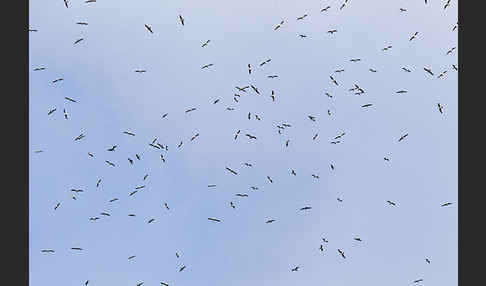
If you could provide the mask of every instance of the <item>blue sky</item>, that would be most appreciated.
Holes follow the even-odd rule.
[[[29,34],[30,98],[29,107],[30,175],[29,275],[32,285],[80,285],[89,279],[89,285],[159,285],[161,281],[174,285],[263,285],[371,285],[407,285],[422,277],[424,285],[457,285],[457,83],[457,49],[447,56],[446,52],[457,45],[457,1],[444,11],[445,1],[349,1],[344,9],[338,10],[343,1],[98,1],[92,4],[73,0],[68,10],[62,0],[30,1],[30,28],[39,30]],[[261,94],[239,92],[234,86],[256,85]],[[159,151],[148,145],[155,137],[170,150]],[[356,83],[367,92],[358,96],[348,90]],[[292,125],[278,135],[276,126],[284,123]],[[70,189],[84,189],[73,201]],[[346,132],[338,144],[329,144],[340,133]],[[132,196],[127,195],[142,184],[147,186]],[[207,217],[221,218],[223,223],[211,223]],[[41,253],[41,249],[55,249],[55,254]],[[238,171],[238,176],[227,172],[225,166]],[[277,32],[272,29],[284,19],[284,24]],[[337,248],[345,251],[346,260],[339,256]],[[178,20],[179,13],[186,19],[183,27]],[[435,76],[428,75],[422,68],[431,68]],[[437,102],[444,106],[444,114],[438,112]],[[149,24],[155,33],[150,34],[143,25]],[[238,103],[232,99],[235,92],[241,95]],[[331,83],[330,74],[338,81],[339,87]],[[236,193],[248,193],[248,198],[236,197]],[[83,247],[83,252],[72,251],[70,247]],[[410,135],[401,142],[396,140],[405,133]],[[300,207],[312,206],[312,210],[301,212]],[[257,136],[257,140],[248,140],[247,133]],[[237,130],[242,130],[236,142],[233,137]],[[135,73],[136,68],[148,70],[143,74]],[[397,203],[396,207],[388,206],[387,199]],[[74,98],[78,103],[67,102],[64,97]],[[122,131],[132,131],[136,137],[125,135]],[[107,166],[105,159],[115,163],[116,167]],[[272,61],[260,68],[259,64],[268,59]],[[200,137],[191,142],[190,138],[198,132]],[[64,120],[63,109],[68,112],[69,120]],[[413,41],[408,41],[415,32],[420,32]],[[370,109],[360,107],[368,103],[374,104]],[[87,137],[73,142],[83,132]],[[46,67],[45,71],[32,71],[37,67]],[[331,35],[325,32],[334,29],[339,31]],[[201,66],[212,63],[211,67],[201,70]],[[269,97],[274,89],[276,102]],[[106,151],[117,144],[116,152]],[[306,116],[317,116],[315,123]],[[57,77],[65,80],[51,84]],[[442,79],[436,76],[448,70]],[[265,224],[271,217],[277,222]],[[298,273],[289,269],[300,266]],[[329,5],[327,13],[319,10]],[[358,235],[363,242],[352,240]],[[306,13],[306,19],[295,20]],[[249,76],[247,64],[253,67]]]

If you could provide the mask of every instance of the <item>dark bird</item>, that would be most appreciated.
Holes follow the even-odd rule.
[[[412,36],[409,41],[412,41],[415,37],[416,39],[416,37],[418,34],[418,32],[415,32]]]
[[[274,29],[275,30],[279,29],[282,25],[283,25],[284,21],[283,19]]]
[[[29,32],[36,32],[39,30],[35,29],[28,29]]]
[[[318,133],[317,133],[313,136],[312,140],[316,140],[318,136]]]
[[[388,200],[387,199],[387,203],[388,203],[393,206],[396,206],[396,203],[392,201]]]
[[[186,267],[187,266],[182,266],[179,270],[179,272],[183,271]]]
[[[150,33],[153,33],[152,29],[149,25],[145,24],[145,26]]]
[[[270,59],[264,61],[259,65],[262,66],[270,62],[272,60]]]
[[[156,220],[152,218],[152,219],[149,220],[148,223],[151,223]]]
[[[271,223],[277,221],[274,219],[269,219],[271,220],[267,220],[266,223]]]
[[[338,203],[339,202],[343,202],[343,200],[339,198],[337,198]]]
[[[85,285],[88,285],[89,281],[88,279],[85,283]]]
[[[82,38],[78,39],[73,43],[76,44],[82,41],[84,39]]]
[[[305,210],[309,210],[312,208],[310,206],[306,206],[301,208],[300,207],[300,211]]]
[[[77,101],[71,98],[67,97],[64,98],[69,101],[74,102],[76,103]]]
[[[331,76],[330,75],[330,79],[334,82],[333,83],[338,86],[338,84],[336,80]]]
[[[372,72],[376,73],[377,71],[377,70],[370,68],[369,71]]]
[[[109,213],[103,212],[99,214],[106,216],[111,216]]]
[[[226,169],[227,170],[234,174],[235,175],[237,175],[237,172],[227,167],[225,167]]]
[[[392,46],[390,45],[386,47],[381,50],[386,51],[392,48]]]
[[[213,187],[217,187],[216,186],[215,184],[210,184],[212,185],[208,185],[209,188]]]
[[[213,66],[213,64],[211,63],[209,64],[207,64],[203,66],[202,67],[201,69],[207,68]]]
[[[268,179],[270,183],[273,183],[273,181],[270,176],[267,176],[267,180]]]
[[[372,104],[366,104],[364,105],[360,106],[362,107],[370,107],[374,105]]]
[[[423,279],[420,279],[413,281],[413,283],[418,283],[423,281]]]
[[[344,252],[342,250],[338,249],[339,254],[344,258],[346,258]]]
[[[235,134],[234,139],[236,140],[241,130],[238,130]]]
[[[334,165],[332,164],[330,164],[331,170],[334,170]]]
[[[166,113],[162,115],[162,119],[163,118],[167,117],[168,113]]]
[[[319,249],[322,253],[324,249],[322,243],[319,248]]]
[[[85,192],[83,190],[79,189],[71,189],[71,192],[77,193],[81,192]]]
[[[248,197],[248,195],[246,194],[238,194],[240,193],[236,194],[236,196],[243,197]]]
[[[452,203],[448,202],[446,203],[445,203],[441,205],[442,207],[452,205]]]
[[[235,204],[234,206],[233,202],[230,202],[230,206],[234,209],[235,209]]]
[[[138,192],[137,190],[131,192],[130,191],[129,196],[131,196]]]
[[[433,76],[434,75],[432,71],[430,70],[432,69],[426,68],[424,66],[424,70],[428,73]]]
[[[215,104],[219,102],[221,100],[219,99],[215,99],[217,100],[213,101],[213,104]]]
[[[208,40],[202,44],[202,47],[204,47],[208,45],[210,41],[211,40]]]
[[[298,266],[295,267],[290,270],[293,272],[298,271],[300,267]]]
[[[68,115],[65,109],[63,109],[64,116],[66,120],[68,119]]]
[[[140,155],[136,154],[136,157],[139,161],[141,159]]]
[[[108,202],[113,202],[118,200],[118,198],[113,198],[115,199],[112,199]]]
[[[184,26],[184,18],[180,15],[179,14],[179,18],[180,20],[182,25]]]
[[[140,73],[144,73],[147,71],[145,70],[136,70],[133,72]]]
[[[407,72],[411,72],[412,71],[404,67],[402,67],[403,70]]]
[[[127,131],[124,131],[123,133],[131,136],[135,136],[135,134]]]
[[[253,186],[249,187],[253,190],[257,190],[260,188]]]
[[[440,103],[436,104],[438,105],[438,109],[441,114],[443,113],[443,107]]]
[[[319,179],[320,177],[318,175],[312,174],[312,177],[316,179]]]
[[[115,150],[117,147],[117,145],[115,145],[110,148],[106,150],[108,151],[115,151]]]
[[[133,160],[130,158],[128,158],[129,163],[132,164],[133,164]]]
[[[400,90],[396,92],[397,94],[406,93],[408,92],[405,90]]]
[[[41,67],[39,68],[34,68],[34,71],[39,71],[44,70],[47,68]]]
[[[146,174],[145,176],[144,174],[143,180],[147,180],[146,179],[148,176],[148,174]]]
[[[64,0],[64,3],[67,9],[68,7],[69,9],[68,2],[67,0]]]
[[[255,86],[251,85],[250,85],[253,90],[258,94],[260,94],[258,90]]]
[[[54,80],[51,82],[54,83],[64,80],[63,78],[59,78]]]
[[[335,70],[335,73],[340,73],[345,71],[345,69],[341,69],[339,70]]]
[[[129,214],[128,216],[135,217],[137,215],[133,214]]]
[[[55,251],[51,249],[45,249],[40,251],[43,253],[54,253]]]
[[[277,75],[271,75],[267,76],[267,78],[276,78],[279,76]]]
[[[88,23],[84,22],[78,22],[75,24],[82,25],[88,25]]]
[[[321,239],[326,243],[329,243],[327,242],[329,241],[324,238]]]
[[[316,121],[316,117],[314,116],[309,115],[308,118],[313,121]]]
[[[128,257],[128,260],[130,260],[136,257],[135,255]]]
[[[92,153],[88,152],[88,154],[90,157],[94,157],[94,155]]]
[[[333,34],[338,31],[335,29],[332,30],[328,30],[327,33],[332,34]]]
[[[330,6],[328,6],[322,9],[321,10],[320,12],[325,12],[326,11],[330,8],[332,7]]]
[[[144,282],[140,282],[139,284],[138,282],[136,286],[140,286],[144,284]]]
[[[195,108],[191,108],[187,110],[186,109],[185,113],[188,113],[193,111],[197,109]]]
[[[289,145],[290,140],[286,140],[285,145],[287,148]]]
[[[170,208],[169,208],[167,203],[164,203],[164,207],[168,210],[170,210]]]
[[[161,285],[165,286],[169,286],[169,284],[163,282],[159,282],[161,283]]]
[[[141,189],[147,187],[144,185],[141,186],[138,186],[134,189],[138,189],[136,190]]]
[[[292,175],[296,176],[296,174],[295,170],[292,169],[291,172]]]
[[[406,12],[408,10],[404,8],[400,8],[401,13],[402,12]]]
[[[242,92],[246,92],[246,89],[250,87],[251,86],[239,87],[238,86],[236,87],[235,88]]]
[[[199,135],[199,133],[195,134],[190,140],[191,141],[195,140]]]
[[[99,217],[92,217],[91,216],[90,221],[95,221],[99,219]]]
[[[450,0],[448,0],[444,6],[443,10],[444,8],[444,10],[448,7],[450,6]]]
[[[249,139],[256,139],[258,138],[250,134],[246,134],[247,137],[249,137]]]
[[[408,133],[407,133],[403,135],[398,139],[398,142],[402,141],[402,140],[408,136]]]
[[[182,140],[177,147],[180,148],[183,144]]]
[[[50,115],[58,109],[55,108],[50,110],[49,109],[48,115]]]
[[[212,218],[208,218],[208,220],[217,222],[221,222],[221,220],[219,219]]]
[[[251,66],[252,65],[248,64],[248,71],[250,75],[251,73]]]
[[[357,237],[355,237],[354,240],[362,242],[360,241],[362,241],[361,238]]]
[[[384,157],[385,162],[386,161],[390,161],[390,159],[386,157]]]
[[[341,11],[345,6],[346,4],[345,5],[346,2],[342,4],[340,8]]]
[[[55,211],[60,205],[60,203],[57,203],[54,209]]]
[[[457,47],[454,47],[452,48],[448,51],[447,51],[446,55],[448,55],[452,53],[456,48]]]
[[[297,20],[302,20],[309,15],[305,14],[304,15],[297,18]]]
[[[427,258],[424,260],[429,264],[430,264],[430,260]]]
[[[301,34],[298,35],[302,38],[306,38],[308,36]]]
[[[73,247],[70,249],[75,250],[79,250],[80,251],[84,249],[77,247]]]
[[[352,59],[349,61],[353,62],[357,62],[362,60],[358,58],[356,59]]]

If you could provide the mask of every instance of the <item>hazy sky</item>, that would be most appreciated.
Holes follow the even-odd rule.
[[[95,4],[72,0],[67,10],[62,0],[30,0],[30,28],[39,30],[29,34],[30,96],[30,192],[30,285],[92,285],[161,285],[263,285],[410,285],[415,279],[424,279],[421,285],[457,285],[457,144],[458,140],[457,91],[457,49],[447,56],[446,52],[457,45],[457,0],[444,10],[445,1],[351,1],[340,11],[341,1],[214,1],[98,0]],[[156,137],[169,151],[156,150],[148,145]],[[251,85],[257,86],[260,96],[249,88],[245,94],[234,87]],[[357,83],[366,92],[358,96],[349,90]],[[339,144],[330,144],[342,131],[346,133]],[[278,135],[276,125],[291,124]],[[147,185],[133,196],[127,195],[140,185]],[[74,201],[70,189],[82,189]],[[41,249],[55,249],[55,254],[41,253]],[[209,222],[208,217],[220,218],[222,223]],[[433,70],[434,77],[424,72],[424,66]],[[230,174],[224,167],[233,168],[239,175]],[[178,19],[179,13],[186,19],[183,27]],[[143,24],[150,25],[155,33],[150,34]],[[303,206],[312,206],[310,211],[298,211]],[[282,27],[275,32],[274,27],[284,19]],[[236,197],[236,192],[250,195],[246,198]],[[397,207],[389,206],[386,200],[396,201]],[[345,251],[346,259],[341,258],[337,249]],[[332,75],[340,85],[334,85],[328,76]],[[442,104],[444,114],[438,112],[437,103]],[[244,135],[248,133],[258,137],[254,141]],[[408,132],[408,137],[397,143],[398,138]],[[262,67],[258,64],[268,59],[272,61]],[[87,137],[73,141],[81,132]],[[106,164],[105,159],[116,164],[115,168]],[[134,132],[136,137],[128,136],[123,131]],[[69,120],[64,120],[63,109],[67,111]],[[276,102],[269,97],[274,89]],[[116,152],[106,151],[117,144]],[[69,248],[82,247],[82,253]],[[234,93],[242,95],[234,102]],[[235,131],[242,130],[236,141]],[[75,22],[89,22],[85,27]],[[327,13],[319,11],[329,5]],[[300,265],[296,273],[289,270]],[[215,64],[203,70],[202,65]],[[144,68],[144,74],[133,72]],[[314,123],[308,115],[317,116]],[[302,21],[296,18],[308,14]]]

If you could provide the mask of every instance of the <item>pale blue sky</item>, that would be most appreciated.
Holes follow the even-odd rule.
[[[73,0],[68,10],[61,0],[30,0],[30,28],[39,30],[29,34],[30,98],[30,183],[29,270],[31,285],[80,285],[89,279],[89,285],[161,285],[249,285],[407,285],[423,277],[422,285],[457,285],[457,71],[457,49],[447,56],[446,52],[457,45],[457,0],[444,10],[445,1],[364,1],[352,0],[340,11],[341,1],[213,1],[99,0],[95,3]],[[256,85],[262,95],[238,92],[234,86]],[[170,150],[161,152],[148,145],[155,137]],[[357,84],[367,92],[358,96],[347,90]],[[279,135],[275,126],[285,122],[292,125]],[[329,144],[340,132],[346,132],[339,144]],[[141,184],[147,186],[131,197],[127,195]],[[70,189],[84,189],[73,201]],[[248,112],[259,115],[263,120],[247,119]],[[223,223],[208,222],[207,217],[221,218]],[[74,143],[73,139],[83,132],[87,137]],[[297,210],[308,204],[312,209],[303,213]],[[226,165],[239,173],[235,176],[225,170]],[[345,250],[346,260],[339,256],[337,248]],[[41,249],[55,249],[55,254],[41,253]],[[242,95],[237,103],[232,100],[234,92]],[[149,23],[155,34],[150,34],[143,25]],[[280,30],[272,30],[282,20],[286,20]],[[422,68],[430,67],[436,76],[429,75]],[[235,193],[248,193],[249,198],[238,198]],[[439,101],[444,108],[444,115],[436,109]],[[409,136],[398,144],[397,139],[407,132]],[[236,142],[232,137],[238,129],[242,130]],[[330,74],[340,83],[336,87],[329,78]],[[270,58],[271,62],[260,68],[259,63]],[[119,145],[115,152],[105,151],[113,145]],[[185,27],[180,24],[178,15],[185,17]],[[373,103],[371,109],[360,108],[365,103]],[[123,130],[136,133],[135,138],[124,134]],[[72,251],[70,247],[83,247],[83,252]],[[271,90],[275,90],[276,102],[270,99]],[[116,167],[107,166],[105,159],[116,163]],[[211,63],[215,65],[201,71],[201,66]],[[246,132],[259,137],[249,141]],[[388,206],[387,199],[397,203],[397,207]],[[252,64],[252,75],[248,75],[247,64]],[[135,73],[136,68],[148,70],[143,74]],[[272,225],[264,222],[270,218],[277,219]],[[325,33],[333,28],[339,31],[332,35]],[[408,39],[416,32],[420,33],[412,42]],[[66,96],[79,101],[75,103],[64,100]],[[316,123],[308,119],[309,114],[317,117]],[[200,136],[190,143],[190,138],[198,132]],[[165,164],[160,161],[160,152],[167,159]],[[253,168],[244,167],[243,162],[253,163]],[[302,267],[297,273],[289,270],[296,266]],[[193,107],[198,109],[187,114],[183,111]],[[62,109],[68,112],[69,120],[64,119]],[[37,67],[47,67],[44,71],[32,71]],[[295,19],[308,13],[304,21]],[[407,94],[395,94],[405,88]],[[65,80],[52,84],[57,77]],[[108,211],[110,218],[99,215]],[[329,5],[329,12],[319,11]],[[359,235],[363,242],[352,240]],[[89,26],[75,25],[87,21]],[[443,78],[436,77],[447,69]],[[143,157],[136,161],[135,152]],[[298,176],[289,175],[292,168]],[[62,205],[54,211],[57,201]],[[200,48],[210,38],[208,46]]]

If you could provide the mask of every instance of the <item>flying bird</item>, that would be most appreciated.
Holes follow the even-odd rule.
[[[50,115],[58,109],[55,108],[50,110],[49,109],[48,115]]]
[[[69,9],[68,2],[67,0],[64,0],[64,3],[67,9],[68,7]]]
[[[388,200],[387,199],[387,203],[393,206],[396,206],[396,203],[392,201]]]
[[[305,14],[304,15],[297,18],[297,20],[302,20],[309,15]]]
[[[207,64],[201,67],[203,68],[200,69],[203,69],[213,66],[212,62],[211,64]]]
[[[183,271],[186,267],[187,266],[182,266],[179,270],[179,272]]]
[[[149,220],[148,223],[151,223],[156,220],[152,218],[152,219]]]
[[[423,281],[423,279],[420,279],[413,281],[413,283],[418,283]]]
[[[150,26],[146,24],[145,25],[145,26],[150,33],[153,33],[151,26]]]
[[[442,114],[443,112],[443,106],[439,103],[437,104],[439,112]]]
[[[51,82],[54,83],[64,80],[63,78],[59,78],[54,80]]]
[[[448,202],[446,203],[445,203],[441,205],[442,207],[452,205],[452,203]]]
[[[193,111],[197,109],[195,108],[191,108],[187,110],[186,109],[185,113],[188,113]]]
[[[372,104],[366,104],[364,105],[360,106],[362,107],[370,107],[374,105]]]
[[[409,41],[412,41],[415,37],[416,39],[416,37],[418,34],[418,32],[415,32],[412,36]]]
[[[330,6],[328,6],[322,9],[321,10],[320,12],[325,12],[326,11],[330,8],[332,7]]]
[[[212,218],[208,218],[208,220],[217,222],[221,222],[221,220],[220,219]]]
[[[179,18],[180,20],[182,25],[184,26],[184,18],[180,15],[179,14]]]
[[[275,30],[279,29],[282,25],[283,25],[284,21],[283,19],[274,29]]]
[[[84,22],[78,22],[75,24],[82,25],[88,25],[88,23]]]
[[[237,175],[237,172],[231,169],[232,168],[225,167],[226,169],[227,170],[234,174],[235,175]]]
[[[131,136],[135,136],[135,134],[131,132],[125,131],[123,133]]]
[[[337,32],[337,30],[335,29],[331,30],[328,30],[327,33],[329,34],[333,34]]]
[[[66,100],[76,103],[77,101],[71,98],[67,97],[65,97]]]
[[[430,70],[432,69],[426,68],[424,66],[424,70],[428,73],[433,76],[434,75],[432,71]]]
[[[404,139],[408,136],[408,133],[407,133],[403,135],[398,139],[398,142],[402,141]]]
[[[301,208],[300,207],[300,211],[305,210],[309,210],[312,208],[310,206],[306,206]]]
[[[293,268],[292,267],[291,272],[293,272],[298,271],[300,267],[298,266],[297,266]]]
[[[43,253],[54,253],[55,251],[51,249],[45,249],[40,251]]]
[[[333,83],[338,86],[338,84],[336,80],[331,76],[330,75],[330,79],[334,82]]]
[[[274,219],[269,219],[271,220],[267,220],[266,223],[271,223],[277,221]]]
[[[412,71],[404,67],[402,67],[403,70],[407,72],[411,72]]]
[[[117,147],[117,145],[114,145],[110,148],[106,150],[109,151],[115,151],[115,150]]]
[[[204,47],[208,45],[210,41],[211,40],[207,40],[207,41],[203,43],[201,47]]]
[[[80,42],[83,41],[83,38],[79,38],[81,39],[78,39],[73,43],[76,44]]]
[[[344,258],[346,258],[344,252],[342,250],[338,249],[339,254]]]

